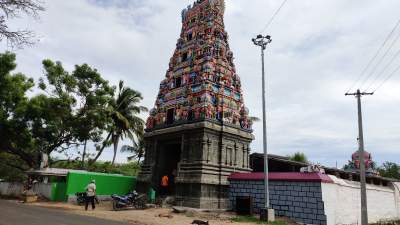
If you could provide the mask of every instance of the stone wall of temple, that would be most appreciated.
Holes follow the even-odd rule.
[[[178,205],[200,208],[228,208],[228,198],[227,194],[229,185],[228,176],[235,172],[250,172],[249,164],[250,142],[254,137],[247,132],[227,126],[218,125],[212,122],[205,121],[200,123],[181,125],[146,133],[145,137],[146,147],[146,155],[142,170],[139,176],[139,182],[147,183],[154,187],[158,186],[160,174],[160,166],[157,160],[158,155],[164,151],[163,146],[167,143],[171,141],[179,142],[181,147],[180,160],[177,166],[177,173],[174,182],[176,186],[176,191],[174,194]]]
[[[285,180],[281,178],[283,180],[270,180],[269,184],[270,196],[270,203],[277,216],[282,216],[290,218],[299,223],[323,225],[327,225],[327,217],[325,213],[321,185],[321,180],[316,180],[312,181],[308,180]],[[235,210],[236,206],[236,197],[249,196],[253,198],[253,213],[259,213],[260,209],[265,207],[264,194],[264,181],[257,179],[230,179],[230,189],[229,193],[230,207]]]
[[[358,182],[340,179],[332,175],[291,173],[270,173],[270,199],[271,207],[276,210],[276,215],[288,217],[299,223],[336,225],[339,224],[359,224],[361,220],[360,203],[360,183]],[[367,184],[368,215],[370,223],[375,223],[381,221],[392,221],[400,219],[399,203],[400,201],[400,183],[391,183],[387,186]],[[264,207],[264,188],[263,175],[259,173],[253,173],[249,174],[233,174],[230,178],[230,188],[229,192],[230,206],[234,210],[237,196],[249,196],[253,198],[253,206],[254,212],[258,213],[260,208]]]

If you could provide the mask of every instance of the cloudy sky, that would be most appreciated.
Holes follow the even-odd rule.
[[[399,19],[400,0],[305,0],[301,1],[289,0],[265,34],[272,34],[273,41],[267,50],[266,64],[268,79],[268,131],[269,151],[274,154],[286,155],[298,151],[306,153],[311,161],[319,162],[328,166],[343,165],[357,148],[356,100],[352,97],[345,97],[344,93],[356,79]],[[38,21],[26,17],[11,22],[13,27],[34,29],[40,40],[35,46],[16,51],[18,59],[18,71],[36,79],[43,75],[41,61],[46,58],[61,61],[70,71],[75,64],[87,63],[100,71],[103,76],[115,84],[122,79],[131,87],[142,92],[145,98],[143,104],[149,108],[153,106],[160,82],[164,75],[181,29],[180,11],[192,1],[186,0],[46,0],[45,4],[46,10]],[[261,118],[260,50],[251,44],[251,38],[261,31],[273,13],[281,5],[282,0],[226,0],[225,24],[228,31],[238,73],[242,80],[245,101],[252,115]],[[390,79],[375,95],[363,98],[365,142],[367,149],[378,163],[389,160],[400,163],[400,74]],[[254,132],[256,139],[252,145],[253,151],[262,152],[262,123],[256,123]],[[396,44],[382,65],[386,64],[400,47],[400,42]],[[400,63],[399,57],[387,71],[393,71]],[[111,155],[110,149],[102,158],[107,160]],[[126,156],[119,154],[118,161],[124,161]],[[0,50],[6,51],[4,44]]]

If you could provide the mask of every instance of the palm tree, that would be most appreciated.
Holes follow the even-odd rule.
[[[114,148],[114,153],[112,162],[112,166],[115,162],[115,161],[119,143],[120,140],[127,138],[133,140],[143,134],[144,126],[145,122],[138,116],[141,112],[146,112],[148,108],[141,106],[137,106],[143,98],[139,92],[128,87],[124,87],[123,81],[120,81],[119,84],[118,96],[109,103],[110,115],[112,123],[110,126],[109,132],[107,137],[94,160],[91,163],[95,162],[102,153],[105,147],[112,144]]]
[[[260,118],[254,116],[250,116],[249,119],[250,121],[254,123],[255,122],[259,122],[260,120]]]
[[[139,135],[141,136],[137,136],[137,141],[133,140],[133,144],[132,146],[128,146],[126,145],[121,148],[121,152],[128,152],[133,153],[133,155],[128,157],[129,162],[130,161],[136,158],[139,164],[141,160],[144,156],[145,152],[145,143],[143,137],[143,135]]]

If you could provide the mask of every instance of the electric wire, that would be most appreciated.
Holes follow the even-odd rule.
[[[262,34],[272,23],[275,18],[279,13],[288,0],[284,0],[280,6],[275,12],[268,22],[261,31],[260,34]]]
[[[390,32],[386,37],[384,41],[381,46],[380,46],[375,54],[367,64],[365,68],[363,69],[358,78],[348,89],[346,92],[347,93],[349,93],[354,87],[361,79],[366,72],[372,64],[374,61],[378,56],[386,44],[390,39],[397,28],[400,24],[400,19],[399,19],[396,24]]]
[[[376,87],[373,92],[374,93],[379,89],[391,78],[400,70],[400,64],[387,78],[382,81],[384,82],[380,82],[382,83]]]
[[[381,71],[370,84],[365,90],[367,90],[373,86],[376,81],[378,81],[379,78],[383,76],[386,71],[396,59],[400,54],[400,49],[399,49],[392,58]]]
[[[361,89],[360,87],[361,90],[364,85],[365,85],[374,74],[381,64],[383,62],[390,51],[399,39],[400,37],[400,32],[391,43],[387,50],[386,51],[375,65],[371,71],[365,79],[364,78],[360,85]],[[398,54],[397,52],[396,54]]]

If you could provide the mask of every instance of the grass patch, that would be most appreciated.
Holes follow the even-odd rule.
[[[274,225],[288,225],[288,224],[282,221],[269,222],[269,223],[264,221],[260,221],[260,219],[254,216],[238,216],[234,218],[233,217],[232,222],[236,222],[253,223],[257,224]]]

